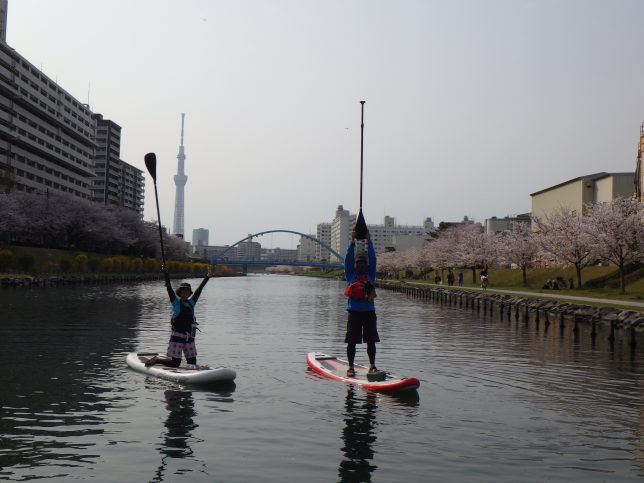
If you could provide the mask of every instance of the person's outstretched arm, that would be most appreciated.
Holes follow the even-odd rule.
[[[175,293],[171,285],[170,279],[167,267],[164,263],[161,266],[162,271],[164,274],[166,288],[171,302],[173,302],[176,297]]]
[[[202,281],[196,290],[191,298],[192,301],[196,304],[197,301],[200,296],[203,289],[211,276],[211,269],[209,264],[205,278]]]

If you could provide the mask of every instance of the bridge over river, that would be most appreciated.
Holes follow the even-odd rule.
[[[344,257],[327,244],[312,236],[294,230],[274,229],[252,234],[236,242],[217,255],[211,258],[211,264],[221,264],[239,266],[246,268],[250,266],[262,267],[283,265],[294,266],[306,266],[330,269],[343,267]],[[288,233],[301,236],[314,242],[336,257],[340,262],[335,263],[319,261],[297,261],[285,259],[266,259],[231,257],[226,254],[232,255],[234,249],[244,242],[251,241],[257,237],[273,233]]]

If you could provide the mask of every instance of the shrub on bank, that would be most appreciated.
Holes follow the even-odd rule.
[[[70,259],[66,257],[59,259],[59,268],[62,273],[68,273],[72,267],[72,263],[71,259]]]
[[[96,258],[90,258],[88,261],[88,267],[89,269],[92,273],[96,272],[99,268],[101,264],[101,260],[100,260]]]
[[[11,267],[14,261],[14,255],[12,251],[7,249],[2,249],[4,250],[0,250],[0,271],[5,272]]]
[[[83,254],[79,254],[74,258],[76,270],[80,272],[85,272],[87,271],[89,259],[87,255]]]
[[[35,263],[35,259],[32,255],[28,254],[25,254],[18,256],[17,261],[19,269],[24,272],[29,273],[34,273]]]
[[[114,255],[108,256],[83,252],[71,252],[60,250],[16,246],[0,248],[0,272],[40,275],[83,273],[106,274],[129,273],[141,273],[161,275],[161,260],[136,256]],[[202,276],[206,273],[209,264],[202,262],[192,262],[169,260],[167,262],[171,274],[193,274],[197,277]],[[212,270],[214,276],[227,276],[234,275],[235,271],[223,266],[214,266]]]

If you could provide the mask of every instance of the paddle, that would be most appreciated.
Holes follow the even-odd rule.
[[[156,157],[155,153],[147,153],[144,158],[145,164],[148,171],[153,179],[156,204],[158,219],[158,225],[161,248],[161,253],[164,267],[166,263],[164,250],[162,230],[161,225],[159,205],[156,180]]]
[[[362,209],[363,195],[363,161],[364,127],[364,107],[365,101],[360,101],[362,114],[361,115],[361,139],[360,162],[360,203],[359,212],[354,230],[355,230],[357,239],[365,239],[368,229],[364,218]]]

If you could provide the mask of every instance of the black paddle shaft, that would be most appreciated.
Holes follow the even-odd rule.
[[[364,105],[366,101],[360,101],[361,105],[361,137],[360,160],[360,201],[359,205],[361,211],[362,210],[363,198],[363,155],[364,133]]]
[[[360,101],[361,105],[361,136],[360,159],[360,208],[354,229],[356,234],[356,239],[362,240],[366,238],[368,229],[362,212],[363,196],[363,156],[364,134],[364,107],[365,101]]]
[[[161,247],[161,251],[162,259],[164,267],[166,263],[164,250],[163,237],[161,225],[160,213],[158,196],[156,180],[156,157],[155,153],[147,153],[144,158],[145,164],[147,169],[151,176],[153,180],[155,196],[157,212],[158,220],[158,227]]]

